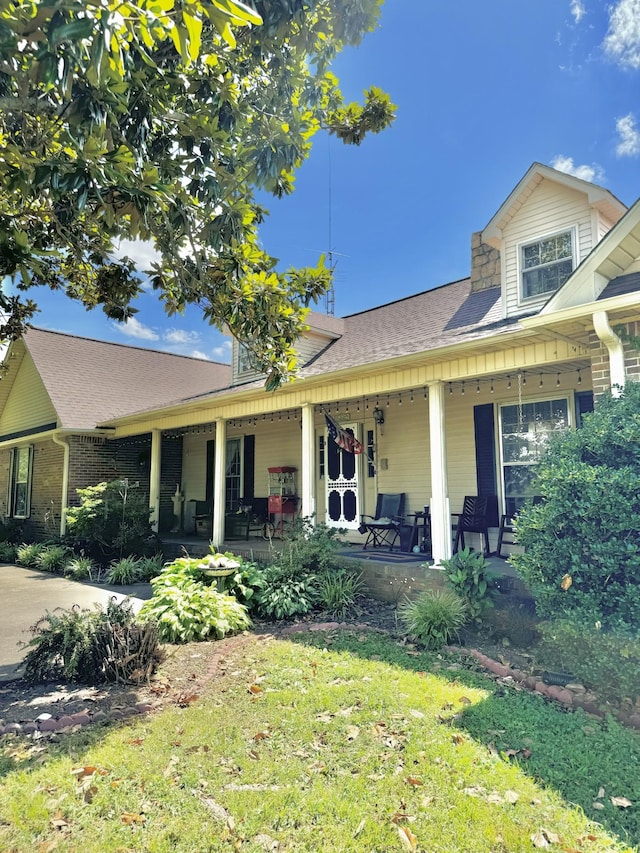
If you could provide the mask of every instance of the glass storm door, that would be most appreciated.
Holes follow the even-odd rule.
[[[356,529],[360,524],[358,489],[358,456],[340,448],[330,437],[326,436],[326,476],[325,480],[326,486],[327,526]],[[355,425],[343,425],[343,428],[357,437]]]

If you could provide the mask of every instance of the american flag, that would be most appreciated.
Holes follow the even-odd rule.
[[[330,415],[325,412],[325,416],[329,437],[342,449],[347,452],[355,454],[361,454],[364,450],[362,443],[356,439],[354,435],[349,431],[343,428],[332,419]]]

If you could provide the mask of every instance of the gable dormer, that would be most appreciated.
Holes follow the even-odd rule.
[[[310,312],[306,319],[308,328],[298,340],[295,347],[298,360],[298,366],[302,367],[314,358],[329,345],[343,335],[344,319],[316,312]],[[251,354],[247,348],[234,339],[232,345],[232,381],[234,385],[242,384],[264,378],[256,366]]]
[[[484,229],[472,238],[472,285],[475,289],[500,284],[502,288],[503,315],[507,317],[536,313],[563,284],[609,230],[625,213],[626,207],[606,189],[535,162]]]

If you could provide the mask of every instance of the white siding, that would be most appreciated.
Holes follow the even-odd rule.
[[[405,493],[405,513],[411,513],[421,509],[430,502],[429,422],[427,402],[420,391],[415,397],[414,403],[409,403],[409,395],[403,395],[403,402],[400,407],[397,398],[391,401],[389,407],[381,401],[381,407],[385,413],[384,434],[378,435],[376,493]],[[371,514],[375,508],[375,497],[374,505],[364,510]],[[388,468],[383,467],[386,458]]]
[[[524,305],[520,304],[520,290],[518,248],[521,243],[534,241],[563,230],[576,229],[577,239],[577,251],[576,266],[588,255],[598,239],[597,230],[594,234],[594,218],[586,196],[580,192],[561,187],[545,179],[535,189],[520,210],[504,229],[503,237],[504,279],[506,311],[507,316],[521,313],[543,305],[551,294],[544,294],[537,300],[528,300]]]
[[[33,428],[57,421],[57,415],[29,353],[27,351],[21,364],[0,418],[0,434],[4,435],[23,430]]]

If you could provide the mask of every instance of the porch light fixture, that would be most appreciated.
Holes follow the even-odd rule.
[[[385,421],[385,418],[383,410],[377,406],[376,406],[372,412],[375,423],[379,426],[383,425]]]

